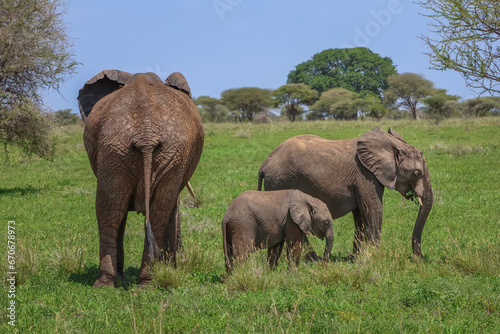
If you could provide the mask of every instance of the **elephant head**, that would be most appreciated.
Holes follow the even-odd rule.
[[[86,82],[82,89],[80,89],[78,97],[78,102],[81,116],[84,122],[85,122],[93,107],[99,100],[124,86],[124,85],[133,83],[139,74],[132,74],[124,71],[116,70],[104,70]],[[178,72],[174,72],[166,79],[165,84],[171,87],[181,91],[191,97],[191,92],[187,81],[182,74]],[[150,81],[164,83],[155,73],[147,73],[141,76],[145,77]]]
[[[292,219],[306,235],[311,233],[322,240],[326,238],[326,242],[323,260],[328,261],[332,249],[334,238],[333,219],[326,204],[319,200],[299,191],[294,191],[294,192],[290,199],[290,215]]]
[[[433,203],[433,195],[428,168],[422,152],[416,148],[408,144],[396,131],[389,129],[389,133],[384,132],[379,126],[365,133],[358,141],[357,148],[357,154],[362,165],[375,175],[378,181],[391,190],[396,190],[403,196],[408,199],[414,196],[418,198],[420,204],[420,208],[414,228],[412,240],[413,251],[417,255],[422,256],[421,249],[421,238],[422,232]]]
[[[192,98],[191,91],[186,79],[185,78],[180,72],[175,72],[171,74],[170,74],[165,81],[165,83],[169,86],[173,87],[183,92]]]

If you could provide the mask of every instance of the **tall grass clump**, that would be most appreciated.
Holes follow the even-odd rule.
[[[32,275],[39,273],[37,251],[36,247],[26,247],[23,242],[18,242],[16,246],[15,260],[16,282],[17,285],[21,285],[26,283]],[[2,272],[12,271],[13,270],[8,270]]]
[[[287,275],[283,271],[278,269],[272,271],[266,261],[267,261],[263,251],[259,251],[249,256],[245,261],[235,261],[233,271],[227,275],[224,281],[229,291],[242,292],[251,292],[264,291],[279,286],[283,281],[283,275]]]
[[[81,238],[81,236],[73,235],[68,237],[62,244],[57,244],[55,249],[53,253],[53,258],[54,264],[59,270],[63,274],[72,274],[81,272],[83,270],[85,262],[84,260],[85,252],[84,246],[85,242],[85,238]]]
[[[185,286],[189,283],[189,274],[183,270],[174,268],[171,264],[161,261],[155,263],[149,267],[149,273],[151,274],[152,280],[151,285],[161,288],[165,290],[170,290],[179,288]]]

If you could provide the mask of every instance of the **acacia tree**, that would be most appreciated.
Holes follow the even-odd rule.
[[[8,144],[19,145],[28,154],[34,153],[43,157],[50,157],[51,153],[45,149],[51,146],[48,140],[48,131],[34,131],[37,125],[42,129],[46,129],[45,118],[40,113],[42,102],[40,96],[41,90],[52,89],[58,89],[60,84],[69,76],[74,73],[77,65],[73,55],[71,42],[65,32],[65,26],[62,19],[65,4],[63,0],[1,0],[0,5],[0,139],[6,151]]]
[[[307,116],[308,119],[326,119],[331,118],[348,120],[357,119],[357,101],[360,95],[344,88],[334,88],[322,93],[318,101],[315,102],[311,107],[311,111]]]
[[[417,106],[421,103],[423,99],[431,95],[434,90],[434,85],[432,81],[426,79],[422,76],[414,73],[404,73],[390,76],[388,79],[389,87],[384,93],[384,98],[387,105],[391,105],[395,107],[402,107],[407,110],[413,119],[419,119],[419,115],[417,111]]]
[[[201,96],[193,100],[195,104],[199,109],[203,120],[207,120],[211,122],[225,122],[228,117],[228,112],[226,108],[222,104],[221,99],[214,98],[209,96]]]
[[[421,101],[426,105],[428,115],[434,118],[450,118],[453,114],[457,114],[459,109],[457,101],[460,99],[460,96],[447,94],[447,89],[435,89],[430,97],[425,98]]]
[[[432,19],[431,24],[431,32],[438,37],[421,36],[431,50],[429,57],[433,68],[440,70],[452,69],[460,73],[464,78],[469,86],[486,91],[500,93],[500,48],[499,44],[500,38],[500,8],[498,0],[435,0],[419,2],[429,12],[424,15]]]
[[[383,91],[388,87],[387,77],[397,73],[391,59],[387,57],[382,57],[368,49],[363,47],[356,48],[328,49],[314,55],[311,59],[296,66],[295,70],[291,71],[288,76],[287,83],[304,83],[320,93],[321,93],[333,88],[344,88],[357,93],[363,96],[370,92],[382,96]]]
[[[271,96],[272,90],[253,87],[245,87],[241,88],[224,90],[221,94],[222,102],[230,111],[235,111],[239,121],[242,122],[246,119],[250,121],[259,113],[264,111],[273,105],[273,102]]]
[[[379,96],[372,93],[370,93],[361,98],[360,98],[355,101],[355,105],[357,106],[359,112],[361,113],[362,119],[364,115],[375,118],[375,119],[380,120],[389,113],[389,109],[385,106],[382,100]]]
[[[500,97],[492,97],[488,96],[486,97],[480,97],[467,100],[463,102],[464,106],[464,113],[466,117],[483,117],[491,113],[495,110],[500,110]]]
[[[304,84],[300,83],[298,84],[290,84],[284,85],[280,87],[273,92],[273,96],[275,100],[276,105],[282,108],[283,112],[292,122],[295,121],[296,117],[301,114],[304,110],[303,106],[305,105],[310,106],[319,96],[318,92],[312,89]]]

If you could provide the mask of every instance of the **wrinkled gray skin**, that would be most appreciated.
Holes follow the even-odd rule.
[[[382,200],[384,188],[395,189],[406,198],[411,198],[406,194],[411,190],[416,194],[421,205],[414,227],[412,241],[413,252],[421,257],[421,234],[433,203],[433,194],[428,169],[422,151],[406,143],[403,138],[392,129],[387,133],[377,127],[358,138],[339,140],[328,140],[312,135],[302,135],[290,138],[278,146],[265,160],[259,171],[258,189],[261,190],[263,179],[265,190],[298,189],[325,202],[334,220],[352,211],[355,223],[355,232],[353,248],[354,254],[359,252],[364,242],[379,244],[383,214]]]
[[[85,84],[78,97],[82,117],[85,121],[84,142],[93,171],[97,178],[96,209],[100,242],[100,276],[95,283],[95,287],[116,285],[117,277],[123,278],[124,260],[123,240],[128,210],[144,213],[146,234],[139,279],[140,284],[146,283],[151,279],[146,267],[155,259],[162,258],[171,260],[175,264],[176,251],[180,240],[179,193],[188,183],[200,159],[204,138],[202,123],[196,108],[189,96],[181,91],[168,86],[154,73],[134,74],[114,70],[101,72]]]
[[[276,266],[285,241],[287,245],[287,258],[290,263],[298,264],[302,246],[307,234],[311,233],[321,239],[326,238],[326,243],[323,260],[327,261],[330,255],[334,238],[333,220],[327,206],[319,200],[297,190],[268,191],[267,192],[251,191],[244,192],[234,199],[228,208],[222,220],[223,239],[226,269],[230,273],[235,259],[242,260],[257,249],[268,248],[268,263],[272,268]]]

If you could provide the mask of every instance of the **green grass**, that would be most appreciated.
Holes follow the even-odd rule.
[[[497,118],[442,121],[439,125],[427,121],[339,122],[310,122],[262,124],[205,124],[205,146],[199,166],[191,182],[198,198],[195,203],[185,190],[182,195],[182,230],[185,249],[179,256],[177,269],[155,265],[153,283],[143,289],[136,285],[143,244],[143,216],[129,213],[125,239],[125,283],[117,289],[93,289],[92,285],[98,274],[98,234],[95,216],[95,181],[83,146],[82,127],[72,126],[56,129],[57,150],[54,162],[24,157],[11,147],[10,166],[2,166],[0,177],[0,246],[7,250],[7,222],[16,220],[16,264],[18,285],[16,289],[16,328],[7,324],[8,282],[3,279],[3,292],[0,297],[0,332],[10,331],[44,333],[247,333],[400,333],[432,332],[437,333],[498,333],[500,317],[500,122]],[[268,154],[281,142],[294,135],[309,133],[332,139],[356,137],[377,125],[394,128],[411,144],[423,150],[430,170],[435,197],[435,203],[423,233],[424,260],[412,257],[410,239],[418,209],[414,203],[406,201],[396,192],[386,190],[384,198],[384,221],[380,248],[367,248],[355,263],[346,261],[352,249],[354,225],[350,214],[334,222],[336,236],[332,261],[325,266],[303,262],[298,268],[289,269],[283,258],[276,271],[270,271],[265,265],[265,251],[256,253],[230,276],[225,275],[220,221],[230,202],[241,192],[257,188],[257,171]],[[0,263],[1,276],[7,277],[7,254]],[[310,241],[319,253],[325,245],[312,236]]]

